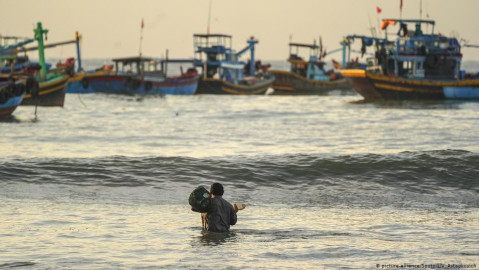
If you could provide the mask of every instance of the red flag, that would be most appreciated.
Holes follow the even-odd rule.
[[[141,27],[143,30],[144,26],[144,21],[142,17]]]
[[[377,12],[378,14],[381,13],[382,9],[378,7],[376,7]]]

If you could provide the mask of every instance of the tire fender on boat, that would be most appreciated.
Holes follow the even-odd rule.
[[[148,91],[152,89],[152,82],[146,82],[145,86],[145,90]]]
[[[16,88],[15,83],[11,83],[6,87],[8,88],[4,89],[7,99],[11,97],[14,97],[16,92]]]
[[[124,86],[129,86],[131,82],[131,77],[125,77],[124,82]]]
[[[4,89],[2,90],[0,90],[0,104],[4,104],[7,100],[7,98],[4,90],[6,90]]]
[[[426,61],[427,65],[431,68],[437,68],[439,66],[440,62],[439,56],[433,54],[430,54],[426,55]]]
[[[35,79],[32,77],[28,77],[26,81],[26,92],[27,94],[31,94],[32,90],[32,87],[33,89],[35,83]]]
[[[131,82],[131,87],[133,90],[137,90],[141,85],[141,81],[137,79],[132,79]]]
[[[19,96],[23,94],[25,91],[25,85],[22,83],[18,83],[20,84],[15,85],[15,93],[14,91],[15,96]]]
[[[38,97],[39,97],[39,93],[40,89],[38,81],[35,81],[31,90],[31,96],[35,98]]]
[[[85,77],[81,80],[81,84],[83,88],[83,89],[87,89],[89,87],[89,83],[86,77]]]

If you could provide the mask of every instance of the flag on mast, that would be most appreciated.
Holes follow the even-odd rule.
[[[400,0],[400,10],[402,13],[403,2],[404,1]]]
[[[382,9],[380,7],[376,7],[377,12],[378,14],[382,12]]]
[[[142,17],[141,26],[142,30],[144,27],[144,20]]]

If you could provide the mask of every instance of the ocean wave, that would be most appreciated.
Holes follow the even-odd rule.
[[[466,189],[478,192],[479,154],[460,150],[438,150],[436,151],[406,152],[386,155],[373,154],[333,156],[319,155],[288,155],[247,157],[239,156],[217,159],[209,159],[181,157],[159,157],[137,158],[117,156],[104,158],[18,159],[5,161],[0,164],[0,182],[23,182],[41,184],[59,184],[89,186],[157,186],[173,182],[193,185],[200,182],[222,182],[233,185],[237,188],[250,189],[260,186],[271,187],[283,187],[298,186],[311,189],[320,189],[336,187],[347,188],[353,183],[368,190],[375,185],[401,188],[412,191],[429,193],[442,188]]]

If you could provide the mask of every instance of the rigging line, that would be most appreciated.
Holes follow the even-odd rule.
[[[87,108],[86,104],[84,103],[81,97],[80,93],[77,93],[77,96],[82,105],[86,108]]]

